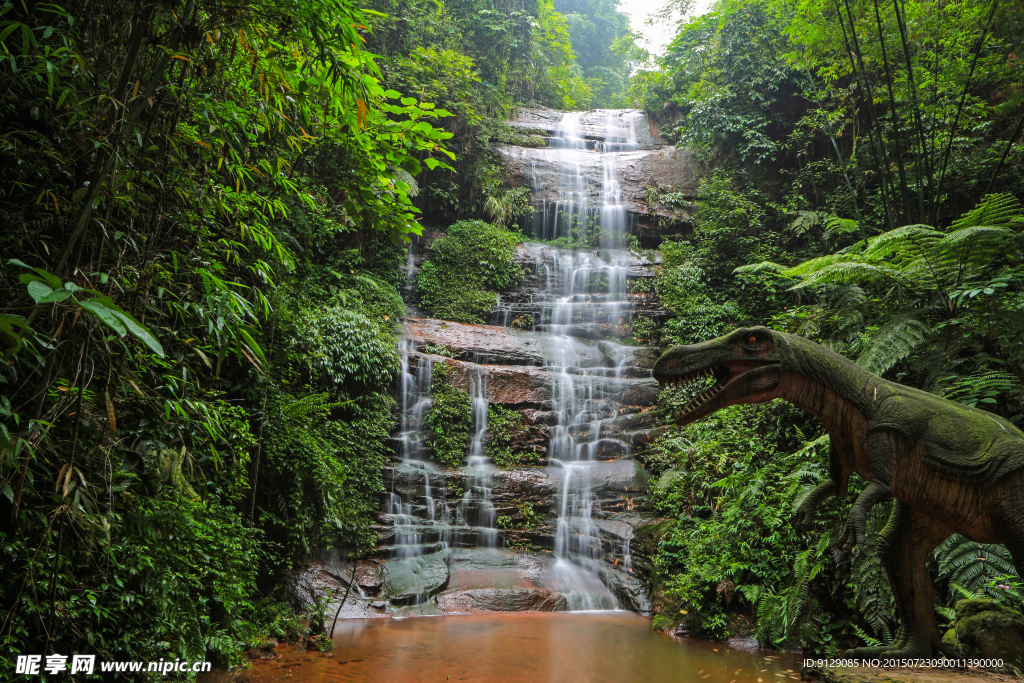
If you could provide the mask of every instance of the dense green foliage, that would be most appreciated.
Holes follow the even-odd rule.
[[[744,322],[766,324],[818,340],[876,373],[1019,421],[1023,415],[1024,357],[1019,326],[1023,299],[1021,177],[1024,76],[1020,54],[1024,12],[1013,2],[966,2],[937,9],[932,3],[886,3],[863,0],[786,3],[735,0],[715,3],[710,13],[684,23],[656,69],[641,71],[633,78],[633,96],[660,120],[662,131],[697,153],[705,170],[695,208],[664,188],[651,188],[649,203],[698,209],[691,229],[663,243],[656,292],[674,316],[659,332],[663,343],[705,340]],[[872,548],[857,549],[850,562],[831,559],[846,503],[830,500],[807,538],[795,537],[788,516],[824,468],[827,440],[816,422],[786,407],[732,408],[687,429],[667,428],[640,457],[662,478],[652,496],[658,511],[674,521],[660,527],[654,584],[665,603],[657,624],[666,628],[679,621],[700,635],[754,632],[763,643],[798,645],[819,652],[891,640],[894,623],[888,585]],[[937,609],[949,619],[955,599],[982,594],[1019,607],[1019,583],[1005,549],[952,538],[934,553]],[[869,547],[886,517],[880,508],[869,522]]]
[[[517,233],[482,221],[461,221],[449,227],[445,235],[433,242],[431,259],[425,262],[417,279],[417,288],[422,306],[435,317],[462,322],[483,323],[487,314],[496,309],[498,292],[510,289],[521,281],[524,273],[523,268],[515,261],[516,247],[521,236]]]
[[[525,191],[502,192],[490,142],[513,135],[503,119],[521,102],[574,108],[623,96],[627,66],[603,50],[624,33],[624,20],[609,2],[574,3],[561,14],[549,0],[371,1],[365,10],[344,0],[316,3],[177,1],[161,4],[108,1],[60,5],[7,2],[0,9],[0,219],[6,227],[0,240],[0,535],[5,652],[95,651],[105,659],[237,657],[265,637],[297,632],[276,600],[281,579],[323,547],[366,549],[396,405],[388,393],[399,368],[396,350],[407,235],[420,233],[417,215],[495,219],[496,224],[458,223],[440,242],[419,283],[425,306],[452,319],[478,320],[492,308],[495,293],[519,282],[513,225],[530,205]],[[438,457],[455,465],[464,455],[469,420],[465,392],[437,386],[432,416]]]
[[[452,385],[449,381],[452,366],[442,363],[434,365],[430,390],[432,403],[425,417],[430,434],[429,444],[433,449],[433,456],[435,460],[450,467],[457,467],[462,465],[469,451],[472,423],[472,400],[466,391]]]
[[[609,0],[576,0],[554,3],[550,0],[372,0],[367,7],[387,15],[370,19],[373,31],[367,38],[367,49],[378,55],[385,85],[435,104],[457,115],[445,125],[454,136],[449,146],[459,154],[453,172],[432,169],[421,177],[419,202],[428,218],[444,225],[458,219],[482,217],[486,201],[503,198],[498,160],[491,147],[494,141],[510,141],[518,134],[503,122],[518,104],[541,105],[561,109],[584,109],[594,106],[608,106],[621,101],[628,86],[629,65],[610,51],[611,44],[625,34],[625,19]]]
[[[434,127],[448,113],[382,86],[373,59],[358,48],[368,15],[343,0],[302,6],[276,2],[227,5],[192,0],[182,3],[3,4],[0,14],[3,131],[0,135],[0,292],[0,386],[0,587],[4,615],[0,635],[5,652],[96,652],[102,659],[221,658],[233,661],[265,637],[295,632],[274,602],[278,580],[324,546],[362,548],[374,541],[369,528],[394,415],[388,390],[398,367],[395,349],[404,234],[417,231],[413,175],[452,160],[442,141],[452,136]]]
[[[628,17],[617,9],[614,0],[555,0],[554,9],[564,16],[575,57],[587,86],[593,98],[589,103],[579,102],[577,108],[595,107],[602,108],[612,108],[625,106],[625,92],[629,85],[630,65],[621,51],[612,49],[616,42],[626,40],[630,35]]]
[[[395,418],[394,388],[406,244],[422,214],[447,227],[415,282],[422,306],[437,318],[482,323],[502,292],[522,281],[513,226],[530,210],[527,191],[503,189],[492,142],[542,142],[503,123],[518,104],[582,108],[622,104],[633,50],[624,17],[610,0],[372,0],[364,10],[346,0],[294,4],[276,0],[30,3],[18,0],[0,7],[0,468],[0,641],[6,653],[95,652],[103,659],[212,658],[234,662],[267,637],[294,637],[300,628],[279,591],[288,573],[327,546],[359,552],[376,542],[370,526]],[[654,290],[674,317],[659,331],[648,317],[634,321],[636,341],[695,342],[751,319],[810,336],[892,378],[1020,420],[1024,410],[1021,128],[1024,123],[1024,14],[1013,0],[934,6],[925,2],[721,0],[708,15],[686,22],[656,69],[636,73],[629,96],[656,116],[664,134],[696,151],[703,165],[697,222],[666,243]],[[808,539],[795,537],[788,512],[823,467],[827,443],[814,422],[787,407],[736,408],[686,430],[665,429],[642,458],[661,478],[652,498],[665,523],[655,563],[665,626],[679,614],[696,634],[756,631],[762,641],[829,652],[856,639],[890,639],[894,619],[884,575],[870,551],[836,566],[830,555],[844,503],[830,500]],[[941,610],[963,595],[987,595],[1019,606],[1020,587],[1003,550],[953,538],[936,552],[934,566]],[[461,465],[470,445],[471,400],[437,364],[427,422],[436,459]],[[502,467],[529,463],[521,416],[492,407],[485,449]],[[694,209],[670,188],[653,188],[649,201]],[[563,246],[594,246],[599,232],[580,225]],[[508,524],[537,525],[534,509],[525,502]]]
[[[524,419],[521,412],[497,405],[493,405],[488,407],[487,432],[485,436],[485,454],[499,467],[512,467],[532,464],[536,462],[536,453],[517,447],[517,437],[525,431]]]

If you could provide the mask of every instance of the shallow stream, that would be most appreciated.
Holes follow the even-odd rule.
[[[309,652],[296,646],[278,646],[278,659],[254,662],[254,669],[231,672],[216,672],[199,680],[204,683],[266,683],[284,681],[291,683],[363,682],[412,683],[428,682],[489,683],[690,683],[766,683],[800,679],[795,657],[744,651],[723,644],[676,638],[651,631],[650,620],[628,611],[617,611],[542,613],[535,612],[394,619],[358,619],[339,621],[334,636],[335,649],[328,653]]]

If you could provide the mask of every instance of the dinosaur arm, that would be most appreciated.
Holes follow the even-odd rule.
[[[818,506],[821,502],[832,495],[836,494],[837,482],[830,478],[815,486],[794,512],[794,526],[797,533],[804,533],[809,530]]]
[[[798,533],[803,533],[809,530],[818,506],[826,499],[834,495],[842,497],[846,494],[849,477],[852,471],[853,456],[849,448],[842,446],[837,446],[837,441],[834,437],[830,440],[829,455],[829,478],[815,486],[794,512],[794,525]]]
[[[891,483],[893,466],[907,453],[906,438],[901,432],[885,428],[876,428],[868,430],[867,447],[869,472],[870,476],[868,485],[861,493],[850,510],[840,544],[845,544],[845,550],[849,552],[855,546],[864,547],[866,540],[866,525],[868,513],[875,505],[894,498]]]
[[[872,481],[860,494],[852,507],[847,519],[843,535],[839,543],[848,552],[852,550],[855,545],[862,548],[866,547],[866,529],[867,515],[874,506],[893,497],[891,487]]]

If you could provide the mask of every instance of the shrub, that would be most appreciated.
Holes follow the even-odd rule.
[[[450,226],[446,235],[435,242],[432,249],[432,258],[424,263],[416,282],[421,305],[435,317],[462,322],[482,323],[486,314],[495,309],[498,299],[497,293],[513,288],[522,281],[524,270],[515,260],[516,249],[519,239],[518,233],[481,221],[462,221]]]
[[[305,309],[295,320],[295,337],[292,344],[295,362],[305,371],[311,385],[320,389],[336,392],[348,382],[365,387],[379,387],[386,384],[400,371],[399,360],[393,336],[362,314],[337,306],[329,306],[321,309]]]
[[[450,372],[448,365],[439,364],[434,366],[431,388],[432,405],[425,419],[431,434],[430,443],[434,450],[435,459],[444,464],[454,467],[461,465],[468,452],[471,438],[472,400],[467,392],[447,383],[447,379]]]

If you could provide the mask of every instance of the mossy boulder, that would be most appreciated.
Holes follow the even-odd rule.
[[[943,643],[954,648],[968,658],[1001,659],[1007,667],[1024,670],[1024,614],[988,600],[960,600],[956,605],[956,623],[943,637]]]
[[[317,634],[306,639],[306,649],[315,651],[324,652],[332,650],[334,646],[333,641],[325,634]]]

